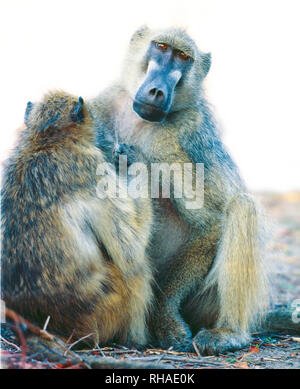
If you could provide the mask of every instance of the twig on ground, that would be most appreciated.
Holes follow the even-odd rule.
[[[43,331],[46,331],[48,325],[50,320],[50,316],[48,316],[43,327]]]
[[[97,348],[100,352],[103,357],[106,357],[105,353],[103,352],[98,343],[96,345]]]
[[[190,363],[199,365],[211,366],[216,367],[220,367],[224,366],[221,363],[212,361],[208,361],[203,358],[199,359],[198,357],[197,359],[180,357],[166,354],[164,356],[164,362],[171,362],[173,361],[183,363]],[[155,361],[161,357],[155,356],[151,357],[131,357],[130,360],[140,361],[145,360],[150,361]]]
[[[162,354],[160,358],[159,357],[156,363],[159,364],[163,358],[167,355],[168,351],[171,351],[173,347],[171,346],[172,347],[168,347],[170,348],[163,353]]]
[[[93,333],[91,333],[81,338],[74,342],[69,346],[68,345],[68,349],[67,347],[68,351],[70,351],[72,347],[79,343],[83,340],[95,334]],[[66,354],[65,352],[64,356]]]
[[[4,337],[0,335],[0,340],[11,346],[14,346],[12,347],[16,348],[16,350],[21,352],[21,348],[15,344],[11,342],[10,342],[4,338]]]
[[[21,346],[22,357],[25,359],[27,353],[27,349],[26,342],[23,332],[21,328],[21,324],[23,327],[24,325],[25,324],[25,328],[27,328],[25,323],[23,318],[14,312],[14,311],[7,308],[5,308],[5,317],[11,319],[15,324],[15,330],[19,338],[21,345]]]
[[[43,330],[36,326],[32,324],[21,316],[12,310],[8,308],[5,309],[5,314],[7,318],[12,319],[16,324],[17,322],[21,333],[22,333],[20,326],[20,324],[23,328],[27,329],[34,334],[46,340],[52,341],[54,340],[54,336],[49,333],[45,330]],[[22,339],[23,338],[25,336],[21,335]],[[18,335],[20,335],[19,333],[18,331]]]
[[[167,351],[167,354],[176,355],[181,355],[185,356],[188,355],[192,356],[196,354],[192,353],[181,352],[173,351],[172,348],[174,347],[170,347]],[[154,354],[159,355],[166,352],[166,350],[160,349],[156,349],[150,348],[152,349],[148,349],[144,352],[146,352],[150,354]]]
[[[197,346],[194,340],[192,343],[192,344],[195,350],[198,357],[201,357],[201,355]]]
[[[75,330],[76,329],[73,329],[69,337],[66,342],[66,344],[69,344],[74,334]]]

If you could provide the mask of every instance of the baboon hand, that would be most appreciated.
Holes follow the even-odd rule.
[[[217,355],[222,354],[227,352],[241,349],[247,345],[250,341],[250,337],[246,334],[239,334],[230,330],[226,329],[213,329],[209,330],[205,329],[201,329],[194,338],[193,342],[195,346],[201,355]]]
[[[120,165],[120,157],[122,156],[126,156],[127,158],[127,168],[133,163],[135,162],[135,156],[136,152],[134,147],[126,144],[117,144],[114,146],[113,153],[113,163],[114,163],[117,170],[119,169]]]

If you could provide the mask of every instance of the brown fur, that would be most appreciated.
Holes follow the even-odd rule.
[[[151,298],[151,271],[145,251],[152,223],[152,209],[150,201],[113,198],[97,198],[96,189],[99,178],[96,173],[98,165],[104,161],[103,153],[94,146],[95,137],[90,114],[84,103],[81,107],[83,118],[77,117],[74,110],[78,105],[78,99],[63,92],[56,91],[46,95],[41,102],[34,104],[26,119],[26,128],[21,132],[17,146],[6,164],[2,186],[2,295],[7,305],[41,326],[50,315],[49,330],[63,337],[69,337],[74,329],[73,339],[94,333],[94,342],[103,344],[112,341],[144,344],[147,339],[145,321]],[[110,181],[116,177],[112,169],[109,173]]]

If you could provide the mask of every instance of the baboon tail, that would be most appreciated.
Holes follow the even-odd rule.
[[[228,328],[241,333],[248,333],[264,316],[265,311],[269,304],[269,289],[266,269],[262,259],[262,242],[263,240],[261,236],[258,207],[254,200],[250,195],[243,193],[238,193],[231,198],[226,207],[224,217],[223,232],[214,264],[206,280],[206,288],[216,287],[219,311],[216,328]]]
[[[264,321],[262,324],[262,331],[269,331],[273,333],[280,332],[284,332],[290,334],[300,334],[300,299],[294,301],[294,304],[291,304],[291,306],[280,306],[274,308],[268,312]]]

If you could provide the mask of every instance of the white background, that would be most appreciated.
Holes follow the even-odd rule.
[[[117,76],[126,46],[135,29],[145,23],[152,27],[167,27],[173,25],[186,27],[201,49],[212,53],[212,67],[205,83],[208,96],[223,130],[223,139],[240,168],[251,190],[277,190],[282,191],[300,189],[300,98],[300,0],[136,0],[0,0],[1,104],[1,118],[0,143],[1,161],[6,156],[13,143],[15,129],[22,124],[25,107],[28,100],[34,101],[50,88],[58,88],[87,97],[93,97]]]

